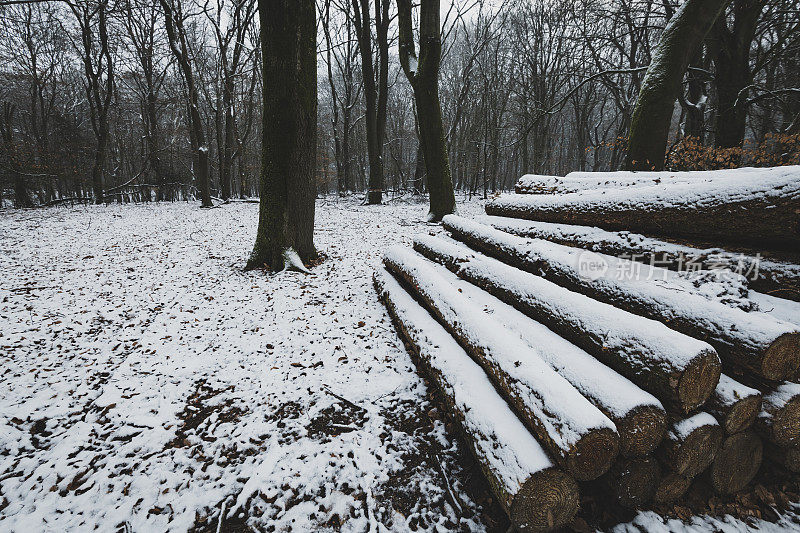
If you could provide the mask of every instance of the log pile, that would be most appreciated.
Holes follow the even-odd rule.
[[[740,492],[758,475],[764,460],[788,472],[800,473],[800,319],[782,298],[750,291],[753,286],[790,288],[800,267],[779,265],[768,275],[714,282],[677,273],[675,249],[666,242],[609,229],[649,230],[671,237],[700,233],[705,240],[747,236],[741,223],[753,223],[746,210],[782,226],[762,242],[778,246],[799,241],[800,168],[727,172],[718,180],[713,172],[699,175],[579,176],[554,182],[528,175],[518,184],[517,192],[546,192],[577,180],[594,184],[595,192],[501,197],[487,205],[488,216],[475,221],[452,215],[442,221],[449,236],[417,235],[411,249],[397,246],[387,251],[374,280],[378,293],[419,368],[435,387],[514,526],[521,531],[545,531],[567,525],[578,512],[579,491],[601,490],[629,509],[680,502],[690,490],[722,495]],[[709,211],[681,230],[677,227],[689,221],[686,203],[676,202],[669,191],[689,185],[694,196],[704,196]],[[733,258],[716,249],[724,268],[732,268]],[[760,308],[766,302],[779,309],[773,315]],[[635,250],[642,258],[614,257]],[[748,219],[723,230],[733,217]],[[751,238],[764,238],[754,226]],[[602,225],[601,229],[564,223]],[[712,213],[717,223],[706,227]],[[653,265],[656,256],[666,263]]]

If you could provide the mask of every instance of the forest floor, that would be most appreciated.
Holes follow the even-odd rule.
[[[0,210],[0,531],[248,531],[384,531],[432,530],[505,531],[507,523],[476,467],[437,410],[373,290],[371,277],[388,245],[409,242],[415,233],[442,231],[424,222],[426,204],[396,201],[384,206],[360,206],[356,198],[318,200],[315,244],[324,255],[312,274],[241,272],[256,233],[256,204],[234,203],[203,211],[193,203]],[[695,517],[684,522],[647,512],[627,517],[616,530],[711,531],[784,530],[797,527],[793,514],[747,523],[728,517]],[[461,202],[459,212],[470,217],[482,212],[482,201]],[[588,530],[581,518],[574,526]]]

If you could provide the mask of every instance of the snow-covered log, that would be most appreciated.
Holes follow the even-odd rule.
[[[792,249],[800,244],[800,166],[775,167],[764,173],[741,172],[737,175],[707,182],[664,184],[628,189],[596,190],[560,195],[503,195],[485,205],[487,214],[550,222],[598,226],[605,229],[634,231],[653,234],[735,242],[746,242],[758,245]]]
[[[662,476],[657,486],[653,500],[658,503],[663,504],[669,504],[675,502],[684,496],[691,485],[693,479],[688,477],[672,472],[665,468]]]
[[[763,447],[761,439],[750,430],[726,437],[719,448],[709,471],[712,486],[717,493],[728,494],[741,490],[755,477],[761,465],[763,454]]]
[[[480,309],[518,335],[528,344],[557,372],[569,381],[576,389],[614,422],[620,437],[620,454],[624,456],[638,456],[651,453],[663,439],[667,423],[665,410],[657,398],[635,385],[629,380],[600,362],[584,350],[566,340],[548,328],[474,285],[461,279],[440,265],[435,265],[437,272],[477,305]]]
[[[496,391],[483,371],[464,351],[438,322],[408,294],[388,272],[381,270],[375,273],[375,286],[399,331],[418,363],[436,386],[454,419],[459,426],[498,500],[507,512],[513,524],[521,531],[543,531],[559,527],[571,521],[578,509],[579,499],[577,483],[551,461],[544,449],[527,430]]]
[[[531,430],[565,470],[576,478],[582,480],[594,479],[607,471],[619,451],[619,437],[613,422],[586,399],[565,379],[554,371],[533,348],[494,319],[485,315],[481,309],[438,274],[431,263],[408,248],[397,246],[386,251],[384,262],[388,269],[405,282],[424,304],[483,368]]]
[[[800,366],[800,327],[780,321],[762,313],[750,313],[706,298],[693,292],[693,286],[685,280],[679,280],[671,271],[601,254],[597,254],[543,240],[522,238],[462,217],[448,215],[442,223],[452,235],[475,249],[529,272],[547,277],[562,286],[639,315],[663,322],[672,328],[690,336],[707,340],[717,351],[727,367],[750,370],[770,380],[783,380],[794,376]]]
[[[628,459],[623,459],[616,462],[612,467],[607,477],[607,487],[615,497],[618,503],[624,507],[631,508],[638,508],[650,502],[653,498],[659,483],[661,473],[657,461],[651,456],[645,456]]]
[[[746,386],[722,373],[718,384],[704,408],[715,416],[729,435],[744,431],[751,427],[761,409],[761,402],[762,396],[760,391]]]
[[[705,249],[673,243],[626,231],[609,231],[597,227],[534,221],[486,215],[478,219],[483,222],[503,231],[523,237],[543,239],[561,244],[585,249],[604,254],[622,257],[672,270],[719,270],[726,269],[746,276],[749,288],[778,295],[785,298],[800,299],[800,265],[793,263],[742,253],[737,253],[718,248]]]
[[[690,417],[674,422],[670,428],[661,446],[657,451],[657,455],[661,462],[671,471],[689,478],[695,477],[711,465],[722,441],[724,433],[716,419],[708,413],[701,412]]]
[[[670,329],[659,322],[636,315],[571,291],[552,282],[476,253],[461,245],[432,237],[421,236],[415,239],[414,246],[420,253],[444,265],[460,277],[484,289],[583,349],[645,390],[653,394],[666,405],[681,412],[689,412],[703,404],[716,386],[720,370],[719,358],[710,345]]]
[[[519,194],[563,194],[598,189],[612,189],[641,187],[664,184],[693,183],[701,183],[731,176],[736,176],[742,173],[769,172],[772,169],[742,168],[717,171],[648,172],[630,171],[604,172],[571,172],[564,177],[529,174],[524,175],[515,183],[515,192]]]
[[[787,448],[783,448],[775,445],[765,440],[763,453],[765,458],[793,473],[800,474],[800,447],[796,446]]]
[[[792,382],[784,382],[770,392],[764,394],[761,411],[757,417],[755,425],[757,429],[767,440],[782,447],[800,446],[800,384]]]

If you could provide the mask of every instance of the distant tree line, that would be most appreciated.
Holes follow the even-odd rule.
[[[522,173],[561,174],[574,170],[612,170],[624,167],[635,103],[661,34],[681,3],[673,0],[553,0],[549,2],[460,0],[444,4],[435,22],[429,10],[411,10],[411,2],[388,0],[316,0],[318,92],[315,179],[318,193],[364,193],[366,202],[377,203],[399,195],[428,192],[424,139],[444,139],[452,184],[468,195],[508,189]],[[261,164],[263,59],[259,43],[259,19],[256,0],[70,0],[47,2],[0,2],[0,193],[4,205],[30,206],[72,202],[145,201],[199,199],[202,203],[258,196]],[[672,168],[714,168],[745,164],[770,165],[800,162],[800,9],[793,0],[731,0],[694,53],[682,81],[668,137],[666,164]],[[439,24],[440,57],[425,56],[439,64],[440,127],[431,123],[433,105],[418,109],[430,86],[430,72],[421,61],[434,34],[431,23]]]

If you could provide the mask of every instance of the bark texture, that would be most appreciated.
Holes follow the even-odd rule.
[[[668,432],[664,441],[656,454],[663,464],[672,472],[691,478],[695,477],[711,465],[722,442],[723,432],[718,423],[709,415],[705,415],[708,419],[699,421],[695,418],[705,414],[701,413],[689,419],[677,421]]]
[[[259,220],[255,245],[247,264],[248,269],[264,266],[274,271],[288,268],[303,269],[303,264],[297,264],[296,256],[305,263],[317,257],[313,241],[315,198],[314,170],[316,161],[317,89],[315,3],[311,0],[259,0],[264,87],[263,92],[264,105]]]
[[[541,446],[528,435],[524,427],[494,427],[486,421],[510,418],[519,423],[486,379],[482,369],[475,364],[464,351],[455,346],[431,345],[431,338],[450,337],[403,289],[386,271],[377,271],[374,278],[376,289],[414,361],[435,386],[439,397],[464,437],[488,481],[493,492],[516,528],[521,531],[546,531],[565,525],[576,515],[579,502],[578,487],[574,480],[547,459]],[[461,380],[443,360],[442,355],[458,367]],[[546,459],[534,464],[525,457],[538,454]],[[416,321],[408,311],[408,307],[417,307]],[[518,465],[515,476],[510,475],[509,468],[513,465]],[[493,411],[498,404],[504,413]],[[447,350],[443,355],[438,350]]]
[[[398,247],[389,250],[384,257],[384,263],[444,326],[475,361],[482,366],[496,387],[518,414],[520,418],[559,464],[571,475],[579,480],[595,479],[607,471],[619,451],[619,439],[612,422],[579,393],[570,383],[560,376],[538,356],[534,348],[516,338],[498,322],[482,313],[479,308],[436,272],[428,261],[408,250]]]
[[[655,50],[640,90],[632,118],[626,162],[626,168],[630,170],[663,170],[670,126],[675,103],[682,89],[681,84],[689,63],[722,10],[731,0],[686,0],[668,23]]]
[[[735,435],[728,436],[722,443],[717,453],[712,466],[709,470],[713,488],[717,493],[726,494],[737,492],[745,487],[756,475],[761,465],[763,454],[762,440],[752,432],[743,432]]]
[[[442,264],[463,279],[483,289],[554,331],[655,396],[665,405],[679,412],[689,412],[703,404],[716,386],[720,370],[720,363],[716,353],[706,343],[687,338],[659,323],[630,313],[559,286],[543,278],[519,270],[494,260],[477,255],[467,249],[436,238],[417,238],[414,243],[415,249],[427,257]]]

